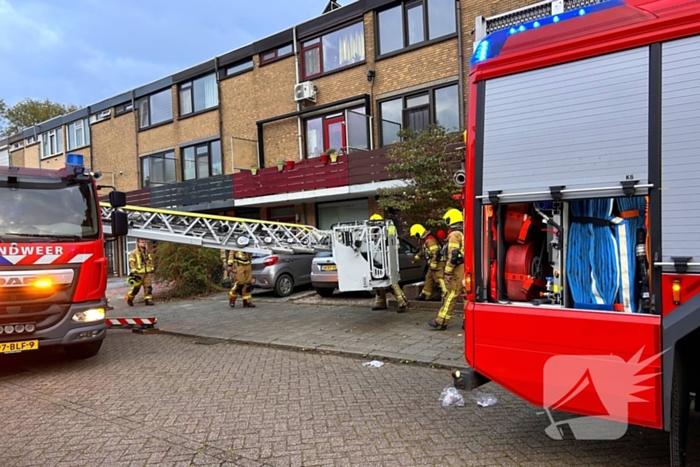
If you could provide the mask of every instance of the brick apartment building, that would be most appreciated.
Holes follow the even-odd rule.
[[[60,168],[67,152],[82,154],[89,166],[104,173],[103,182],[127,192],[129,204],[300,223],[326,228],[337,221],[365,219],[377,210],[375,197],[378,188],[398,183],[386,170],[386,152],[401,126],[419,128],[435,122],[459,132],[465,124],[466,83],[476,17],[498,15],[529,4],[522,0],[479,1],[441,0],[359,0],[340,8],[332,0],[322,15],[198,65],[38,125],[0,143],[0,163],[27,167]],[[112,273],[125,274],[124,254],[133,246],[133,238],[107,245]],[[500,27],[507,27],[522,19],[508,16],[493,20]],[[340,153],[335,161],[322,154],[332,148]]]

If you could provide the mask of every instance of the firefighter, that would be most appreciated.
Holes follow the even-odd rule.
[[[244,308],[256,308],[252,301],[251,288],[250,284],[253,282],[251,261],[253,254],[241,251],[236,251],[233,256],[233,262],[235,265],[235,271],[234,275],[235,281],[229,293],[229,305],[235,308],[235,302],[239,293],[242,295]]]
[[[220,252],[224,274],[223,272],[222,283],[230,282],[231,286],[234,282],[235,274],[233,269],[234,263],[234,251],[221,249]]]
[[[388,309],[386,294],[388,291],[394,295],[397,301],[398,306],[397,313],[401,313],[405,312],[408,303],[406,297],[398,284],[393,284],[388,288],[382,288],[375,291],[375,303],[372,309],[374,311]],[[370,217],[370,221],[379,221],[384,220],[382,216],[378,214],[374,214]],[[396,236],[396,228],[392,224],[388,229],[388,235]]]
[[[144,300],[146,305],[150,306],[154,305],[152,294],[152,275],[154,271],[154,263],[152,255],[148,250],[146,241],[143,239],[137,239],[137,248],[130,252],[129,257],[129,262],[130,274],[127,282],[132,287],[125,297],[126,301],[129,306],[133,306],[133,301],[143,285],[144,289]]]
[[[444,275],[445,261],[442,255],[442,246],[435,236],[421,224],[413,224],[410,229],[410,235],[416,238],[421,244],[422,254],[428,264],[429,268],[425,278],[424,286],[421,292],[415,299],[419,301],[429,300],[433,292],[433,287],[436,283],[441,291],[441,295],[444,299],[447,293],[446,285],[443,277]],[[421,251],[414,258],[415,261],[419,261],[421,256]]]
[[[444,273],[444,277],[447,287],[448,292],[444,299],[437,318],[429,321],[429,326],[438,330],[445,330],[453,312],[458,296],[462,293],[464,274],[464,256],[463,251],[464,245],[463,222],[463,217],[462,212],[456,209],[449,209],[443,217],[449,228],[447,243],[446,265]]]

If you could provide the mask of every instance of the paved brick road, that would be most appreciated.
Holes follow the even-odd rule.
[[[665,434],[631,427],[624,439],[612,442],[551,441],[545,434],[546,419],[533,408],[491,384],[482,388],[499,396],[495,407],[481,408],[467,397],[465,407],[442,408],[438,399],[441,390],[452,382],[446,371],[417,365],[387,364],[378,369],[361,367],[362,359],[241,344],[197,345],[196,339],[169,335],[138,335],[122,330],[112,330],[99,356],[85,361],[67,361],[59,351],[0,357],[0,412],[3,421],[0,436],[0,466],[15,466],[269,466],[442,466],[665,465],[668,459]]]

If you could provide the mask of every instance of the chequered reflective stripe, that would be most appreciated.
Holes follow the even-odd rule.
[[[138,325],[155,325],[157,322],[157,318],[107,318],[106,321],[107,326],[115,326]]]
[[[79,263],[83,263],[94,255],[91,253],[79,253],[69,252],[61,255],[52,254],[38,255],[8,255],[0,256],[0,266],[19,265],[45,265],[57,263],[61,264],[70,263],[74,264]]]

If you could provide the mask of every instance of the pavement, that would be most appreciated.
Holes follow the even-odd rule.
[[[217,293],[199,299],[159,301],[158,297],[165,294],[164,286],[154,285],[155,306],[145,307],[141,293],[131,308],[125,303],[124,297],[129,290],[124,279],[110,279],[107,294],[113,309],[108,311],[107,317],[154,317],[158,319],[157,328],[166,333],[210,339],[297,349],[429,365],[445,368],[467,368],[464,355],[463,313],[458,304],[447,331],[435,331],[426,324],[429,320],[437,316],[439,302],[425,303],[412,301],[405,313],[397,314],[395,302],[389,300],[388,310],[372,311],[373,299],[361,294],[336,294],[327,298],[318,296],[312,289],[302,289],[285,298],[279,298],[266,291],[256,290],[253,295],[254,309],[243,308],[241,299],[235,308],[229,307],[226,293]]]
[[[200,345],[202,339],[164,334],[144,335],[112,329],[98,356],[85,360],[69,360],[60,349],[47,348],[15,355],[0,355],[0,412],[4,421],[0,436],[0,466],[5,467],[416,467],[443,467],[668,466],[668,436],[663,432],[630,426],[622,439],[609,441],[576,441],[568,431],[563,440],[553,440],[544,432],[550,422],[545,413],[490,382],[475,393],[463,393],[463,406],[443,407],[438,396],[453,383],[447,371],[426,366],[387,362],[379,368],[363,367],[364,359],[221,341],[210,345]],[[700,460],[700,423],[692,423],[690,443],[694,462]],[[481,408],[475,400],[480,391],[497,397],[496,405]],[[554,412],[555,421],[572,417]],[[693,413],[693,422],[700,422],[700,413]]]

